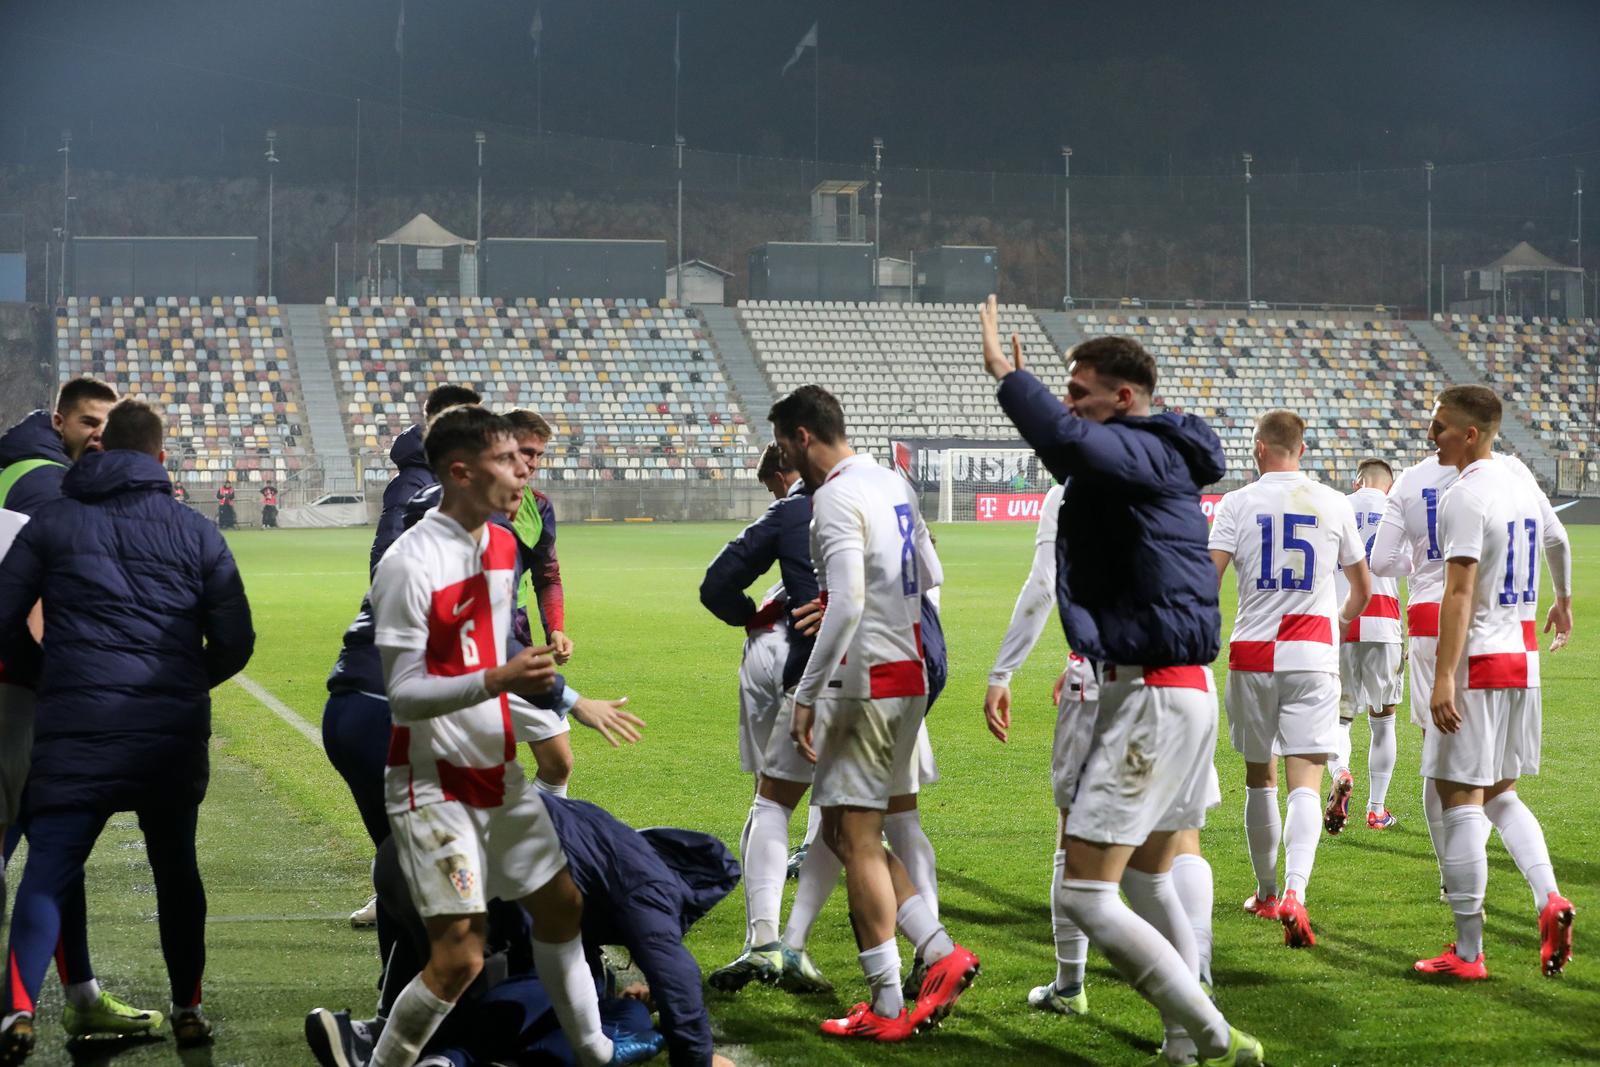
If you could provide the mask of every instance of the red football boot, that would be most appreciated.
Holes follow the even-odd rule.
[[[1419,960],[1414,963],[1414,970],[1421,973],[1447,976],[1463,981],[1483,980],[1487,978],[1485,958],[1481,952],[1476,960],[1470,962],[1463,960],[1457,955],[1455,943],[1446,944],[1442,954],[1433,958]]]
[[[958,944],[950,954],[930,966],[910,1016],[911,1026],[919,1034],[941,1022],[953,1009],[963,992],[972,984],[980,970],[979,958]]]
[[[1575,913],[1573,902],[1552,891],[1540,914],[1539,921],[1542,973],[1550,978],[1561,973],[1572,955],[1572,929]]]
[[[1285,894],[1277,909],[1277,916],[1284,928],[1284,943],[1291,948],[1315,947],[1316,939],[1305,908],[1299,899],[1297,891],[1289,890]]]
[[[1324,813],[1324,823],[1326,832],[1331,835],[1338,835],[1347,823],[1350,797],[1354,787],[1353,776],[1346,770],[1342,770],[1333,776]]]
[[[1258,895],[1253,895],[1244,902],[1243,909],[1246,913],[1265,919],[1277,920],[1279,916],[1280,900],[1275,894],[1263,898]]]
[[[886,1018],[873,1012],[870,1002],[860,1002],[854,1006],[846,1017],[826,1020],[820,1024],[820,1032],[833,1036],[848,1037],[889,1043],[903,1041],[913,1036],[914,1031],[907,1011],[903,1008],[897,1018]]]

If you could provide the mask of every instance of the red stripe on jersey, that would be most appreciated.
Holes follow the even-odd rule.
[[[1229,671],[1268,672],[1274,671],[1275,641],[1233,641],[1229,647]]]
[[[489,586],[485,575],[480,573],[434,592],[428,620],[428,639],[425,655],[426,670],[432,675],[459,676],[497,665],[499,658]]]
[[[1281,617],[1277,638],[1281,641],[1300,641],[1333,644],[1333,627],[1330,617],[1323,615],[1295,614],[1286,614]]]
[[[1400,607],[1398,598],[1380,594],[1373,594],[1367,606],[1361,613],[1361,617],[1399,620],[1400,616]]]
[[[410,728],[401,726],[392,726],[386,758],[386,765],[392,767],[409,765]]]
[[[1428,637],[1437,638],[1439,634],[1440,603],[1413,603],[1407,606],[1407,626],[1411,637]]]
[[[918,657],[925,660],[926,656],[922,638],[922,632],[920,622],[914,623],[914,633],[915,645]]]
[[[1528,661],[1526,652],[1513,653],[1495,653],[1470,656],[1468,660],[1468,689],[1520,689],[1528,687]]]
[[[487,544],[481,558],[481,566],[484,571],[514,569],[516,564],[517,548],[516,536],[513,532],[493,523],[489,523]]]
[[[916,659],[877,664],[869,667],[869,695],[872,699],[921,696],[926,694],[926,678],[922,660]]]
[[[1539,652],[1539,647],[1535,620],[1523,620],[1521,624],[1525,652]]]
[[[1145,668],[1143,675],[1144,684],[1148,687],[1175,688],[1186,688],[1207,691],[1209,690],[1206,668],[1198,666],[1170,666],[1159,668]]]
[[[436,763],[439,782],[445,801],[458,801],[474,808],[494,808],[503,805],[505,793],[505,767],[501,765],[486,769],[459,767],[439,759]]]
[[[508,762],[514,759],[516,754],[515,739],[513,731],[511,714],[509,706],[509,696],[503,692],[498,699],[501,710],[504,735],[504,759]]]
[[[1361,628],[1360,617],[1349,621],[1343,635],[1343,641],[1347,643],[1351,643],[1360,641],[1360,632]]]

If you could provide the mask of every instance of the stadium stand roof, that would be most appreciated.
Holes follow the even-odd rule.
[[[1581,272],[1582,268],[1561,263],[1549,257],[1524,240],[1518,243],[1514,248],[1498,259],[1481,269],[1487,271],[1504,271],[1508,272],[1554,270]]]

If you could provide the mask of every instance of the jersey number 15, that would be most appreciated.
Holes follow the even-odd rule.
[[[1277,567],[1275,557],[1278,546],[1274,535],[1275,519],[1279,517],[1266,512],[1256,516],[1261,538],[1260,573],[1256,580],[1256,589],[1308,592],[1313,588],[1316,563],[1314,545],[1296,535],[1301,527],[1317,528],[1317,516],[1286,513],[1282,515],[1282,549],[1285,554],[1297,551],[1302,554],[1303,565],[1299,575],[1289,566]]]

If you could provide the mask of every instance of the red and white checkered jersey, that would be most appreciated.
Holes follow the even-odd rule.
[[[1345,642],[1401,643],[1399,579],[1373,577],[1372,581],[1372,596],[1359,618],[1351,621],[1343,636]],[[1386,507],[1387,497],[1383,491],[1372,487],[1361,487],[1347,497],[1355,515],[1358,532],[1362,539],[1369,562],[1375,537]],[[1341,603],[1348,594],[1348,583],[1340,570],[1336,572],[1335,594],[1337,603]]]
[[[1313,671],[1337,674],[1339,669],[1336,635],[1338,610],[1333,577],[1336,566],[1347,566],[1365,559],[1364,545],[1358,533],[1352,511],[1344,495],[1297,472],[1266,472],[1254,483],[1224,495],[1216,509],[1208,548],[1231,553],[1238,578],[1238,607],[1230,643],[1229,669],[1240,671]]]
[[[1438,523],[1440,549],[1444,561],[1463,558],[1477,561],[1472,614],[1457,682],[1473,689],[1518,689],[1539,687],[1537,645],[1533,617],[1524,613],[1524,604],[1537,605],[1543,535],[1542,492],[1498,456],[1471,463],[1440,499]]]
[[[370,593],[375,622],[375,643],[381,647],[421,651],[429,675],[460,676],[501,665],[511,623],[517,544],[513,532],[489,522],[477,539],[440,509],[434,509],[392,544],[377,568]],[[505,694],[440,715],[392,727],[385,780],[387,808],[392,813],[445,801],[460,801],[472,807],[493,808],[503,804],[507,780],[524,776],[516,758],[509,699]]]
[[[822,632],[796,692],[796,703],[810,704],[819,696],[865,699],[922,696],[927,692],[920,631],[920,597],[934,577],[923,558],[923,545],[931,545],[913,493],[903,477],[859,453],[840,462],[812,496],[811,552],[824,602],[831,604],[837,596],[865,594],[861,619],[839,661],[829,663]],[[851,591],[839,586],[839,555],[860,552],[864,589]]]
[[[1407,580],[1407,632],[1412,637],[1436,638],[1438,634],[1438,614],[1444,586],[1444,569],[1438,534],[1438,507],[1444,493],[1457,479],[1460,473],[1455,467],[1441,465],[1435,456],[1430,456],[1401,472],[1386,499],[1382,525],[1398,525],[1411,549],[1413,569]],[[1531,472],[1518,458],[1494,452],[1496,459],[1507,463],[1510,470],[1536,488],[1537,484]]]
[[[1063,697],[1077,703],[1096,703],[1099,698],[1099,681],[1093,663],[1076,653],[1070,653],[1064,670]]]

